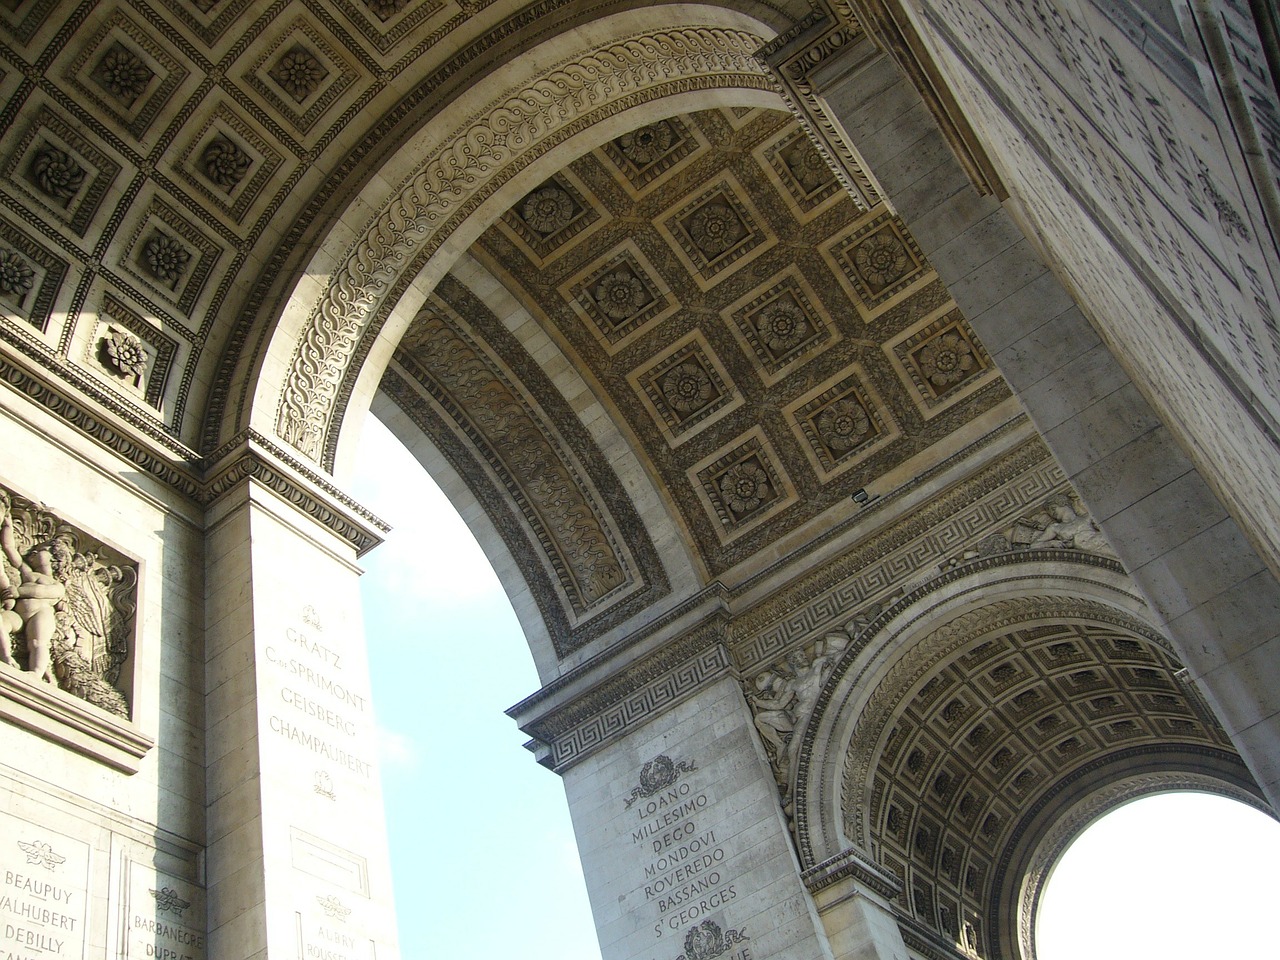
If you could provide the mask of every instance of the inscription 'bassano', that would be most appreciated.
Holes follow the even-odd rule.
[[[713,829],[699,827],[697,819],[712,803],[706,793],[695,789],[682,775],[697,770],[693,761],[675,761],[662,754],[645,764],[639,775],[640,785],[626,798],[626,808],[634,809],[639,822],[631,834],[633,845],[648,854],[644,869],[643,889],[646,902],[657,906],[658,917],[653,924],[654,936],[659,939],[701,919],[703,923],[687,931],[684,960],[705,960],[722,955],[728,947],[713,953],[715,941],[724,946],[724,936],[718,942],[710,935],[713,927],[718,935],[722,928],[714,922],[705,928],[707,914],[724,906],[737,896],[737,891],[722,870],[727,855]],[[751,960],[745,949],[733,960]]]

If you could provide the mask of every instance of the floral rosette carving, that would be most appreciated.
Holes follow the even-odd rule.
[[[861,404],[855,399],[848,397],[834,403],[819,414],[815,424],[819,436],[829,449],[836,453],[841,453],[856,446],[871,428],[870,418]]]
[[[408,0],[366,0],[366,5],[374,15],[384,22],[401,12],[408,4]]]
[[[729,510],[740,516],[747,514],[755,510],[772,495],[768,474],[760,465],[752,460],[731,466],[720,480],[719,489]]]
[[[639,169],[656,162],[672,149],[676,142],[676,134],[666,121],[659,121],[623,135],[617,139],[616,144],[621,153]]]
[[[715,202],[707,204],[699,209],[690,217],[688,229],[691,237],[698,248],[709,260],[723,254],[739,243],[747,234],[747,230],[734,210],[726,203]]]
[[[179,242],[171,237],[158,233],[147,241],[143,250],[144,260],[153,276],[165,283],[176,284],[184,273],[191,259],[191,253]]]
[[[269,72],[269,76],[296,101],[300,103],[313,93],[319,83],[327,76],[328,72],[315,56],[300,46],[298,46],[285,53]]]
[[[47,144],[35,152],[31,164],[31,174],[37,187],[50,197],[65,202],[73,198],[83,185],[86,175],[85,171],[67,152]]]
[[[642,282],[627,269],[620,269],[609,273],[602,277],[593,292],[593,296],[601,311],[612,320],[619,321],[626,320],[640,312],[650,298]]]
[[[145,373],[147,364],[147,354],[139,338],[125,331],[113,330],[105,339],[103,346],[109,365],[113,367],[123,376],[130,376],[139,381]]]
[[[921,349],[917,357],[921,372],[935,387],[944,389],[964,379],[974,370],[976,363],[972,347],[958,332],[946,332],[934,338]]]
[[[756,321],[761,340],[775,356],[780,356],[798,347],[810,333],[810,326],[802,310],[793,302],[784,300],[774,303],[760,312]]]
[[[521,208],[521,216],[533,230],[545,236],[549,236],[568,226],[574,216],[574,207],[573,200],[566,191],[555,185],[547,185],[533,192],[525,200]]]
[[[0,293],[21,298],[32,289],[34,281],[34,271],[24,258],[15,251],[0,249]]]
[[[132,104],[144,91],[154,75],[153,71],[145,64],[139,56],[119,43],[115,43],[105,54],[92,75],[103,88],[127,105]]]
[[[702,408],[715,396],[716,390],[710,377],[700,364],[691,360],[685,360],[664,375],[661,382],[661,390],[669,405],[678,412],[684,414],[692,413]]]
[[[218,137],[208,144],[202,153],[201,160],[205,174],[213,183],[225,190],[229,190],[239,183],[247,173],[252,163],[251,159],[241,147],[224,137]]]
[[[813,146],[806,140],[800,140],[783,156],[789,170],[806,194],[811,193],[834,178],[831,169]]]
[[[855,249],[853,257],[855,266],[866,283],[877,291],[889,286],[902,277],[911,263],[906,248],[892,231],[887,229],[879,231],[865,240]]]

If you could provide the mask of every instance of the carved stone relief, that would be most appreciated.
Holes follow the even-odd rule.
[[[35,683],[47,683],[120,717],[130,719],[124,668],[131,653],[136,615],[138,571],[135,563],[69,525],[42,506],[0,486],[0,642],[0,669],[20,670]]]
[[[914,382],[894,366],[893,345],[939,315],[959,316],[900,223],[883,206],[863,213],[849,197],[828,193],[812,164],[811,146],[793,120],[780,112],[758,109],[741,114],[714,109],[672,118],[638,139],[619,137],[555,175],[580,186],[576,195],[602,211],[596,225],[541,257],[509,227],[521,214],[520,202],[478,241],[474,254],[537,318],[555,329],[640,441],[676,504],[710,572],[719,573],[827,509],[841,510],[855,491],[945,437],[1007,395],[986,365],[960,363],[962,376],[933,408],[913,396]],[[849,279],[860,243],[887,243],[893,237],[903,260],[882,265],[871,250],[865,272],[883,271],[865,291]],[[674,155],[680,142],[696,143],[687,157],[644,184],[632,179],[637,170]],[[925,359],[946,366],[952,357],[940,340]]]

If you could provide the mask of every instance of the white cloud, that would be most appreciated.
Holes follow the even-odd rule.
[[[378,722],[377,727],[378,755],[382,772],[412,772],[420,766],[422,757],[418,744],[408,735],[391,729]]]

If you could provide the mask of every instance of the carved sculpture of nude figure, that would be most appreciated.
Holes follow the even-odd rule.
[[[4,609],[0,616],[4,634],[2,654],[5,662],[12,664],[10,637],[21,626],[28,651],[28,671],[39,679],[57,684],[53,671],[51,643],[57,627],[56,607],[66,596],[65,578],[73,557],[72,551],[65,542],[57,538],[33,546],[24,557],[17,551],[8,502],[1,507],[5,513],[0,526],[0,546],[9,562],[20,571],[20,583],[15,590],[1,570],[0,596],[4,598]]]

